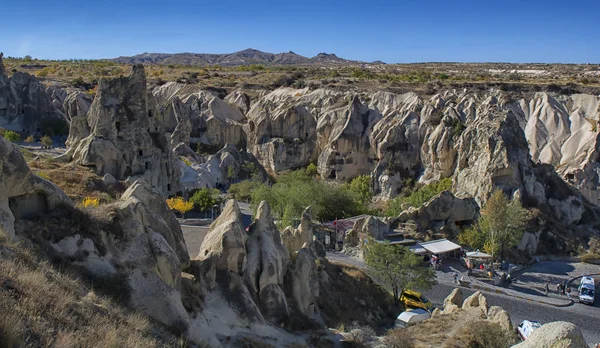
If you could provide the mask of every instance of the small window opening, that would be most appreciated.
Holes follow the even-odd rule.
[[[139,149],[141,150],[138,150],[138,156],[141,156],[139,157],[143,156],[143,150]]]
[[[120,126],[120,122],[118,121],[114,123],[116,124],[115,125],[117,132],[120,132],[121,128]]]

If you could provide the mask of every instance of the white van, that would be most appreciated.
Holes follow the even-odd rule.
[[[414,309],[410,309],[406,311],[401,313],[397,318],[395,322],[395,327],[407,327],[423,321],[430,318],[430,313],[423,309],[418,308]]]
[[[595,296],[595,282],[593,278],[588,276],[583,276],[580,283],[579,289],[579,302],[582,303],[592,305],[594,304]]]

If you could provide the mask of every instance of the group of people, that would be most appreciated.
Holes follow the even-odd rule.
[[[567,286],[567,282],[566,280],[562,283],[558,283],[556,286],[556,293],[559,294],[564,294],[562,295],[568,294],[571,292],[571,288]],[[545,293],[547,297],[549,293],[549,283],[546,283],[545,288]]]

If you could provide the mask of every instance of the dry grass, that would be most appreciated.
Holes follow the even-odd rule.
[[[125,190],[123,185],[117,184],[108,186],[103,183],[101,177],[95,174],[90,168],[70,163],[65,163],[48,159],[35,160],[28,161],[28,165],[34,173],[54,183],[63,191],[75,202],[81,202],[86,198],[97,199],[102,203],[108,203],[118,199]]]
[[[394,312],[392,306],[393,301],[390,294],[359,269],[352,267],[329,263],[325,263],[323,266],[329,277],[328,283],[321,283],[319,305],[322,314],[328,327],[338,327],[343,326],[347,328],[354,326],[370,326],[375,328],[387,326],[393,321],[398,313]]]
[[[84,282],[73,276],[58,271],[47,262],[35,256],[31,250],[4,237],[0,237],[0,310],[3,314],[0,318],[0,340],[5,347],[154,347],[163,346],[167,341],[160,341],[151,335],[152,326],[148,319],[141,315],[124,309],[116,305],[111,301],[89,290]]]

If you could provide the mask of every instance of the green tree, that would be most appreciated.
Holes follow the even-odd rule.
[[[221,201],[219,194],[219,190],[215,189],[203,188],[196,191],[189,200],[200,210],[203,211],[209,210],[215,205],[220,205]]]
[[[44,145],[46,148],[50,148],[52,146],[53,142],[53,141],[50,137],[46,135],[47,136],[42,137],[40,141],[41,141],[42,145]]]
[[[407,248],[399,245],[397,246],[392,245],[387,241],[381,243],[370,238],[365,246],[365,262],[375,277],[392,289],[395,304],[399,304],[399,296],[404,289],[428,289],[436,284],[435,271],[423,263],[422,257],[416,255]]]
[[[228,192],[228,196],[233,199],[244,202],[249,203],[252,199],[252,192],[262,185],[258,180],[244,180],[240,182],[230,185]]]
[[[356,194],[361,204],[366,205],[369,203],[373,195],[371,181],[371,177],[368,175],[363,175],[355,178],[350,182],[348,188],[352,193]]]
[[[488,200],[481,211],[481,216],[475,225],[459,234],[459,241],[474,248],[483,249],[487,252],[496,255],[500,252],[500,261],[504,259],[505,251],[517,245],[522,238],[525,226],[529,217],[529,211],[521,206],[519,200],[511,200],[500,190],[496,190]]]
[[[252,191],[252,203],[256,205],[265,200],[269,203],[274,214],[277,218],[282,219],[282,225],[287,226],[294,220],[300,217],[303,210],[308,206],[312,206],[313,217],[320,221],[329,221],[339,218],[361,214],[366,210],[355,195],[343,185],[325,182],[316,178],[303,168],[279,176],[273,185],[261,184]]]
[[[19,142],[20,140],[20,135],[17,133],[13,131],[8,130],[4,132],[3,137],[9,141],[14,142]]]

